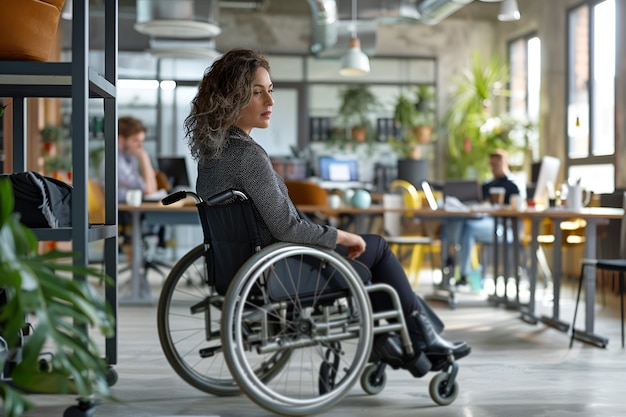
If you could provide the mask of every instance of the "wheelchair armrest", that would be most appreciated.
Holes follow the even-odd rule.
[[[243,192],[236,190],[227,190],[220,193],[212,196],[207,200],[207,204],[210,205],[220,204],[225,202],[233,198],[241,200],[248,200],[248,197]]]

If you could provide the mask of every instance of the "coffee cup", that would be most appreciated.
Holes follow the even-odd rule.
[[[126,199],[126,203],[131,206],[140,206],[142,202],[143,194],[142,190],[138,189],[131,189],[126,191],[125,197]]]
[[[505,200],[506,190],[504,187],[491,187],[489,190],[491,204],[497,207],[501,207],[504,203]]]

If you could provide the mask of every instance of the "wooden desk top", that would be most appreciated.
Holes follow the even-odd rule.
[[[505,209],[495,210],[488,213],[494,216],[505,217],[524,217],[537,218],[560,219],[568,219],[575,218],[592,219],[596,218],[605,219],[622,219],[625,211],[621,208],[601,207],[591,207],[585,208],[579,211],[574,211],[559,207],[559,208],[540,209],[530,208],[523,211],[519,211],[511,209]]]
[[[332,208],[327,206],[315,205],[299,205],[296,207],[304,213],[322,212],[327,215],[352,214],[381,214],[387,212],[412,213],[417,217],[447,218],[452,217],[481,217],[485,215],[489,215],[499,217],[535,217],[559,219],[577,218],[594,219],[592,218],[615,219],[621,219],[624,215],[624,210],[620,208],[598,207],[585,208],[580,211],[572,211],[564,208],[542,209],[530,208],[526,210],[520,211],[509,208],[491,209],[487,209],[472,211],[449,211],[441,209],[437,210],[432,210],[428,208],[424,208],[416,210],[405,208],[384,208],[380,205],[373,205],[368,208],[358,208],[350,206],[344,206],[337,208]]]
[[[430,217],[434,218],[457,217],[480,217],[485,214],[481,212],[433,210],[426,208],[419,209],[403,208],[385,208],[381,205],[373,205],[367,208],[359,208],[351,206],[343,206],[336,208],[332,208],[328,206],[320,205],[297,205],[298,209],[305,213],[321,212],[327,215],[334,216],[341,214],[382,214],[386,212],[395,213],[413,214],[417,217]]]

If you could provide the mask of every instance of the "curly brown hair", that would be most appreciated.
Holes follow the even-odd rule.
[[[262,53],[246,49],[233,49],[226,53],[209,67],[199,85],[198,93],[192,101],[192,110],[185,120],[184,124],[185,134],[193,158],[200,161],[218,157],[226,144],[228,129],[236,123],[240,116],[243,109],[249,104],[253,90],[252,84],[258,68],[263,68],[270,72],[269,63]]]

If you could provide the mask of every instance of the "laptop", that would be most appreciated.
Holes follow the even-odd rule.
[[[461,202],[467,205],[479,204],[483,201],[482,192],[482,187],[477,180],[446,180],[443,187],[443,191],[444,197],[452,196],[456,198]]]
[[[429,182],[425,180],[421,182],[421,187],[428,204],[429,208],[434,211],[438,210],[439,207]]]
[[[158,166],[158,170],[164,173],[173,191],[184,189],[189,189],[190,184],[185,157],[157,157]]]

